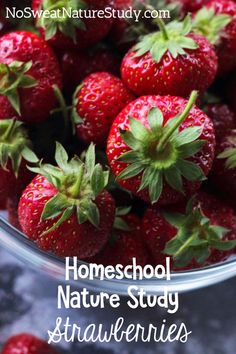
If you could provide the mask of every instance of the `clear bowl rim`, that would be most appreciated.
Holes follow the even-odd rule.
[[[95,292],[104,291],[111,293],[117,293],[121,295],[126,295],[129,287],[132,286],[142,287],[149,294],[154,294],[163,293],[163,289],[166,288],[172,292],[182,292],[194,290],[218,283],[228,279],[236,275],[236,258],[232,258],[224,262],[206,267],[193,270],[181,271],[175,272],[171,274],[171,281],[156,279],[132,280],[125,278],[121,280],[113,279],[115,280],[103,279],[105,280],[96,279],[92,280],[84,279],[77,281],[71,280],[70,283],[80,287],[85,287]],[[31,268],[39,270],[55,278],[63,283],[65,282],[65,264],[63,260],[55,255],[44,251],[38,248],[36,244],[30,240],[21,232],[8,223],[4,217],[0,216],[0,244],[11,253],[22,261],[27,263]],[[78,260],[78,265],[89,264],[84,261]]]

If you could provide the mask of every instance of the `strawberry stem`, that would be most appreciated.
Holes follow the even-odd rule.
[[[68,109],[66,105],[66,103],[63,96],[61,91],[57,85],[53,85],[53,90],[56,97],[60,105],[60,108],[62,112],[64,119],[65,127],[66,131],[68,128],[69,120]]]
[[[78,197],[80,192],[81,186],[83,180],[84,172],[85,172],[84,165],[81,165],[80,169],[79,169],[77,178],[75,183],[70,189],[70,194],[73,198],[77,198]]]
[[[4,141],[9,141],[11,137],[13,131],[16,123],[16,120],[14,119],[12,119],[10,124],[7,129],[1,140]]]
[[[195,236],[194,234],[193,236],[189,237],[187,241],[182,245],[174,255],[174,258],[177,258],[184,253],[187,248],[188,250],[189,245],[191,245],[194,240]]]
[[[198,92],[197,91],[193,91],[186,106],[184,110],[180,115],[176,122],[163,136],[160,140],[157,146],[157,151],[163,151],[169,139],[176,130],[187,117],[196,101],[198,96]]]
[[[156,21],[157,25],[158,25],[163,36],[164,40],[168,41],[169,40],[169,36],[164,22],[161,18],[157,18]]]
[[[158,18],[155,19],[155,21],[159,28],[162,33],[164,40],[168,41],[169,40],[169,36],[166,28],[165,23],[162,19],[158,17]],[[152,11],[156,11],[156,10],[152,5],[148,4],[147,5],[146,3],[145,8],[150,10]]]

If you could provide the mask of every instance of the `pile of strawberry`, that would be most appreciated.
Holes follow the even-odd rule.
[[[33,0],[32,8],[49,10],[72,6],[74,10],[137,7],[147,9],[170,8],[172,21],[157,19],[135,23],[126,20],[93,18],[81,20],[68,18],[60,19],[35,18],[35,23],[19,24],[5,22],[3,14],[0,23],[0,191],[1,208],[8,208],[10,222],[42,249],[61,257],[76,256],[83,260],[105,264],[130,264],[134,256],[140,265],[164,263],[166,255],[171,257],[173,269],[190,269],[209,265],[226,260],[236,250],[236,210],[234,204],[236,189],[236,2],[229,0],[169,0],[165,1],[89,0],[79,1]]]

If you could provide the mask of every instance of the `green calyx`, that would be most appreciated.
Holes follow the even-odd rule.
[[[139,191],[148,188],[151,202],[156,203],[159,199],[162,193],[164,181],[168,184],[175,190],[184,194],[183,183],[183,177],[190,181],[201,181],[205,179],[202,169],[196,164],[186,159],[193,156],[200,151],[205,142],[199,139],[203,130],[201,126],[187,128],[181,131],[178,129],[181,124],[188,116],[197,98],[197,92],[193,91],[186,107],[182,113],[171,119],[163,126],[164,120],[162,112],[155,106],[149,111],[148,118],[149,128],[144,127],[139,121],[130,117],[130,130],[120,131],[121,137],[125,143],[131,150],[121,156],[118,160],[129,165],[118,176],[119,180],[131,178],[141,174],[142,176]]]
[[[85,10],[87,8],[87,4],[81,0],[43,0],[42,5],[42,9],[50,13],[52,15],[47,18],[46,16],[42,16],[39,20],[38,25],[45,29],[45,35],[46,41],[54,37],[58,30],[67,37],[71,38],[75,44],[77,43],[76,32],[77,29],[86,30],[85,25],[81,18],[69,15],[73,13]]]
[[[129,231],[131,230],[129,226],[126,221],[125,221],[123,217],[129,214],[131,210],[131,207],[118,207],[116,210],[116,214],[114,223],[113,228],[113,229],[118,230],[125,231]]]
[[[31,61],[25,63],[17,61],[13,61],[12,63],[6,64],[0,63],[0,95],[6,96],[14,109],[21,116],[20,103],[20,99],[18,89],[21,88],[31,88],[37,86],[37,81],[31,76],[26,73],[31,69],[32,65]]]
[[[117,240],[117,232],[120,231],[128,232],[132,230],[131,229],[127,222],[124,220],[124,216],[128,215],[130,212],[132,208],[133,207],[119,207],[117,208],[116,209],[115,219],[114,221],[113,228],[111,236],[109,240],[110,245],[113,246],[114,246]]]
[[[56,195],[46,203],[42,215],[42,220],[52,219],[61,215],[61,216],[51,229],[46,231],[43,235],[48,233],[54,230],[64,222],[69,219],[72,214],[76,213],[78,223],[81,224],[88,221],[96,227],[99,227],[100,219],[99,211],[97,206],[95,200],[107,185],[109,177],[109,171],[103,171],[102,166],[95,163],[95,145],[91,144],[86,152],[84,160],[83,162],[78,156],[73,157],[70,161],[67,153],[61,144],[57,143],[56,148],[55,161],[56,159],[57,167],[47,164],[41,164],[36,168],[30,168],[30,170],[45,177],[58,191]]]
[[[154,60],[159,63],[163,57],[169,51],[175,60],[179,55],[186,55],[185,49],[196,50],[198,47],[197,43],[191,38],[187,36],[192,30],[191,20],[188,15],[183,22],[173,21],[166,25],[161,19],[156,19],[161,31],[144,36],[138,44],[134,46],[135,56],[139,57],[149,52]]]
[[[232,16],[231,16],[227,14],[216,14],[214,7],[210,8],[204,7],[202,9],[198,11],[198,12],[193,20],[193,24],[192,24],[194,32],[199,33],[203,35],[208,39],[210,43],[215,44],[220,40],[222,32],[223,32],[226,27],[232,20]]]
[[[170,15],[169,17],[164,20],[170,23],[171,19],[178,18],[181,8],[180,4],[176,2],[169,2],[165,0],[149,0],[142,2],[138,0],[133,0],[133,8],[144,13],[146,10],[157,11],[163,11],[164,8],[166,12],[169,11]],[[120,41],[120,43],[124,43],[137,42],[137,39],[141,37],[150,33],[150,23],[148,27],[146,22],[141,20],[142,21],[137,22],[133,19],[127,18],[126,20],[129,25],[126,29],[125,32]],[[153,20],[153,24],[155,24],[156,20]]]
[[[9,161],[11,161],[12,169],[17,178],[22,159],[32,163],[37,163],[38,159],[31,149],[31,142],[28,137],[27,132],[23,127],[23,123],[12,119],[0,120],[0,164],[1,168],[7,170]]]
[[[186,215],[179,214],[165,213],[165,219],[178,230],[175,237],[168,242],[163,253],[167,255],[173,256],[175,268],[184,267],[190,264],[193,259],[200,265],[204,264],[211,254],[211,250],[227,251],[233,249],[236,245],[236,241],[224,241],[223,238],[230,230],[227,229],[218,225],[211,225],[210,219],[205,216],[200,205],[194,206],[193,203],[193,199],[191,199],[186,208]]]
[[[81,90],[83,86],[83,84],[82,84],[77,87],[73,96],[73,102],[71,115],[71,119],[73,131],[74,135],[76,130],[76,125],[81,124],[83,123],[83,119],[79,116],[77,109],[78,102],[79,98],[78,97],[79,93]]]
[[[232,131],[233,135],[229,136],[227,139],[229,142],[233,147],[227,149],[217,156],[218,159],[225,159],[225,168],[230,170],[236,168],[236,131]]]

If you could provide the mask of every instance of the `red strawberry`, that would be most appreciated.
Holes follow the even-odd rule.
[[[225,135],[225,133],[234,128],[236,123],[236,119],[235,115],[231,110],[228,105],[221,103],[208,103],[204,108],[204,110],[208,116],[212,119],[214,125],[216,137],[220,139],[221,137]]]
[[[23,333],[10,337],[6,343],[3,349],[2,354],[57,354],[56,350],[52,347],[46,342],[30,334]]]
[[[188,203],[185,214],[182,213],[182,207],[176,206],[169,210],[164,210],[154,206],[149,208],[146,213],[143,220],[142,229],[143,237],[153,257],[156,264],[163,263],[166,256],[171,256],[174,264],[174,268],[192,268],[209,265],[223,261],[231,255],[236,244],[236,216],[233,210],[226,204],[211,195],[200,192]]]
[[[56,161],[59,167],[55,167],[50,165],[42,165],[38,168],[31,169],[38,174],[24,191],[20,199],[18,211],[19,221],[23,231],[30,239],[35,241],[40,248],[54,253],[59,256],[77,256],[82,259],[93,256],[100,251],[108,240],[112,227],[114,221],[115,209],[114,201],[108,192],[103,190],[108,181],[108,172],[103,172],[102,168],[100,164],[95,165],[95,152],[94,145],[90,145],[86,155],[84,164],[76,155],[72,160],[68,161],[68,155],[61,145],[57,143],[56,156]]]
[[[17,195],[13,196],[10,197],[12,198],[8,198],[6,204],[7,211],[8,215],[8,222],[13,226],[19,230],[21,230],[21,229],[18,218],[18,210],[19,196]]]
[[[28,138],[26,130],[22,126],[22,122],[11,120],[2,120],[0,123],[0,196],[0,200],[6,200],[7,197],[16,195],[22,192],[22,191],[30,181],[32,178],[32,174],[26,167],[26,161],[36,162],[39,160],[30,149],[31,143]]]
[[[227,131],[223,131],[222,135],[219,138],[216,145],[216,158],[214,162],[212,171],[211,176],[211,180],[220,192],[227,196],[231,200],[235,202],[236,194],[236,130],[229,130]],[[234,126],[236,128],[236,121]]]
[[[7,201],[7,197],[5,195],[1,195],[0,198],[0,210],[2,210],[6,209]]]
[[[226,73],[230,71],[236,67],[236,2],[229,0],[212,0],[201,10],[195,15],[194,24],[193,24],[196,32],[205,35],[211,43],[215,45],[219,66],[218,70],[221,75]]]
[[[191,195],[200,187],[201,182],[210,171],[214,156],[215,136],[212,121],[199,109],[193,105],[197,95],[193,92],[188,103],[184,98],[168,96],[144,96],[129,104],[118,116],[113,123],[108,140],[107,151],[108,159],[113,172],[121,185],[146,201],[154,203],[158,201],[162,204],[170,204],[175,203],[183,199],[185,195]]]
[[[117,215],[113,229],[112,235],[108,243],[105,247],[98,255],[93,258],[88,260],[91,263],[103,264],[104,266],[121,264],[125,266],[132,264],[133,258],[136,258],[137,264],[144,266],[147,264],[148,254],[141,236],[141,221],[138,217],[133,214],[129,214],[124,216],[124,212],[126,214],[126,208],[118,208]]]
[[[154,94],[164,95],[169,94],[175,96],[187,97],[193,89],[198,90],[202,93],[209,87],[214,80],[217,69],[217,58],[212,45],[202,36],[190,33],[191,29],[190,19],[187,16],[184,22],[178,23],[174,21],[165,26],[161,21],[160,24],[161,31],[144,36],[142,40],[125,55],[121,68],[123,82],[137,95],[156,95]]]
[[[86,143],[94,142],[105,147],[108,134],[113,121],[125,106],[134,99],[133,95],[124,85],[120,79],[106,72],[101,72],[92,74],[86,78],[75,92],[74,101],[73,120],[76,125],[76,133],[78,137]]]
[[[179,8],[180,6],[180,10],[183,14],[187,14],[190,12],[195,12],[202,8],[203,6],[207,4],[210,0],[174,0],[170,0],[167,2],[171,3],[178,4]]]
[[[112,9],[114,4],[112,0],[86,0],[82,1],[68,1],[62,4],[66,10],[73,13],[82,11],[82,18],[71,18],[65,14],[61,13],[61,16],[65,16],[62,22],[60,17],[47,19],[37,19],[37,25],[44,38],[57,50],[74,49],[85,49],[105,38],[109,31],[113,22],[112,18],[99,17],[99,15],[83,15],[83,10],[98,12],[99,10],[103,11],[108,7]],[[39,9],[48,10],[55,10],[60,12],[62,7],[60,0],[33,0],[32,5],[33,10],[38,11]]]
[[[230,79],[227,83],[227,88],[226,86],[227,93],[227,97],[230,107],[236,115],[236,72],[235,72],[230,76]]]
[[[5,119],[15,117],[28,123],[34,123],[41,122],[49,117],[50,111],[56,106],[56,100],[53,89],[53,85],[61,86],[61,75],[59,69],[59,65],[54,54],[44,41],[33,34],[28,32],[20,31],[7,34],[0,38],[0,67],[1,71],[0,86],[0,119]]]
[[[163,11],[164,8],[166,12],[169,11],[169,17],[164,20],[168,21],[170,17],[172,19],[176,18],[179,14],[180,10],[179,4],[175,1],[173,3],[166,0],[160,0],[156,1],[150,0],[116,0],[115,3],[115,8],[119,11],[129,10],[131,8],[139,14],[139,20],[137,21],[134,16],[130,19],[129,11],[126,19],[122,18],[115,18],[111,31],[109,35],[113,45],[114,43],[118,49],[124,52],[131,48],[138,40],[140,37],[145,35],[153,31],[156,27],[154,15],[159,11]],[[154,16],[150,19],[150,10]],[[147,16],[146,18],[145,13]]]
[[[64,52],[61,59],[61,63],[63,78],[63,85],[67,92],[72,93],[81,82],[85,78],[92,73],[105,71],[118,76],[119,74],[119,60],[115,56],[109,49],[103,48],[99,48],[88,52],[84,52],[68,51]]]
[[[113,23],[110,35],[112,42],[116,44],[118,48],[124,49],[122,48],[126,47],[128,51],[130,45],[134,44],[133,40],[126,40],[126,36],[127,32],[130,27],[130,26],[129,22],[125,19],[120,18],[116,18]],[[133,6],[133,0],[115,0],[115,9],[119,11],[124,10],[126,10]]]

